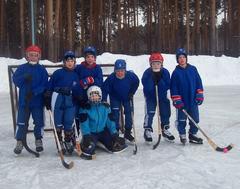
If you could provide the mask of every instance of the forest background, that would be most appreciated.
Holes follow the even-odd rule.
[[[24,51],[27,46],[32,43],[32,39],[34,34],[34,42],[42,48],[42,58],[56,62],[61,60],[65,50],[74,50],[77,56],[82,56],[82,49],[88,45],[92,45],[96,47],[98,54],[105,52],[109,52],[117,54],[126,54],[131,55],[148,54],[154,51],[160,51],[163,53],[175,53],[176,48],[183,47],[192,55],[210,55],[219,56],[224,55],[236,57],[240,55],[240,0],[129,0],[0,0],[0,56],[5,57],[20,58],[24,57]]]

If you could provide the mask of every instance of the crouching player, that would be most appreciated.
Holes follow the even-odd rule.
[[[108,151],[113,152],[118,152],[122,151],[127,147],[123,138],[119,137],[117,132],[115,123],[112,118],[111,110],[108,104],[102,102],[102,93],[101,89],[97,86],[92,86],[87,90],[88,102],[82,109],[81,107],[79,111],[80,127],[83,138],[81,143],[81,147],[84,155],[95,155],[95,149],[98,143],[101,143]]]

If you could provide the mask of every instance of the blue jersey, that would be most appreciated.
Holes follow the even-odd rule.
[[[63,94],[65,93],[66,95],[68,92],[68,95],[72,94],[73,96],[77,96],[81,94],[81,91],[79,83],[78,76],[74,71],[75,70],[68,70],[68,69],[64,67],[55,71],[52,75],[49,81],[48,88],[48,90],[57,92]]]
[[[100,66],[96,64],[94,64],[89,67],[87,63],[86,62],[82,62],[81,64],[76,66],[75,71],[77,74],[79,78],[79,81],[86,78],[87,77],[91,76],[92,78],[93,76],[94,82],[92,85],[96,85],[100,87],[102,87],[103,81],[103,77],[102,70]],[[88,87],[90,87],[89,85]]]
[[[103,104],[104,103],[100,103],[98,104],[91,104],[90,108],[88,109],[86,109],[80,108],[79,112],[80,116],[85,114],[87,116],[85,120],[82,122],[81,123],[81,131],[83,136],[88,134],[95,133],[99,133],[103,131],[107,127],[110,133],[113,134],[117,133],[115,122],[110,120],[109,115],[111,112],[110,108]]]
[[[147,99],[148,100],[155,100],[156,98],[155,86],[153,78],[153,72],[151,68],[148,68],[143,74],[142,78],[142,82],[144,95]],[[162,68],[160,72],[161,72],[161,78],[158,82],[158,92],[159,100],[163,100],[167,98],[167,90],[169,90],[170,86],[170,75],[168,70],[164,68]]]
[[[172,99],[173,98],[179,97],[178,98],[182,99],[183,102],[185,107],[188,108],[193,107],[191,106],[196,106],[196,95],[198,90],[204,91],[203,90],[203,88],[201,79],[199,74],[195,66],[188,64],[187,64],[186,68],[183,68],[178,65],[173,72],[171,78],[171,84],[170,89]]]
[[[15,85],[19,88],[19,106],[25,106],[25,98],[27,94],[27,93],[31,92],[33,95],[30,101],[30,107],[42,107],[43,105],[43,93],[45,90],[47,86],[48,78],[48,74],[44,66],[39,64],[37,64],[33,65],[29,63],[25,63],[25,64],[20,65],[14,73],[13,76],[13,81]],[[25,77],[26,75],[31,76],[31,82],[27,83],[26,81],[25,83]]]
[[[134,95],[139,85],[139,80],[137,76],[137,75],[130,71],[126,71],[125,77],[121,79],[117,78],[115,72],[110,75],[109,76],[104,82],[102,90],[103,90],[103,100],[106,101],[107,97],[108,93],[111,99],[112,98],[121,101],[128,101],[129,99],[129,94]]]

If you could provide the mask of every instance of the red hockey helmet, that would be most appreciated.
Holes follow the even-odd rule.
[[[26,53],[31,52],[39,52],[37,53],[41,54],[41,50],[38,46],[34,45],[32,45],[28,47],[27,46]]]
[[[160,52],[155,52],[157,53],[152,53],[149,58],[149,62],[151,63],[152,62],[163,62],[164,61],[163,57]]]

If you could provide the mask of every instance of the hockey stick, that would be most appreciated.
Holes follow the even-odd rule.
[[[123,113],[124,115],[122,103],[120,106],[120,113],[119,111],[120,115],[120,122],[119,120],[120,124],[119,122],[120,126],[120,130],[123,135],[125,132],[124,120],[124,116]]]
[[[31,93],[31,83],[32,82],[28,83],[27,88],[28,88],[27,93],[25,96],[25,110],[24,114],[25,118],[24,133],[24,136],[22,142],[25,149],[30,153],[36,156],[37,157],[41,156],[40,155],[39,153],[33,150],[28,146],[27,141],[27,137],[29,122],[28,124],[29,120],[30,113],[29,106],[31,98],[31,97],[28,96],[29,93]]]
[[[133,98],[131,98],[130,101],[131,113],[132,121],[132,125],[134,137],[134,145],[133,154],[136,155],[137,151],[136,137],[136,133],[134,121],[134,105]]]
[[[73,167],[74,163],[72,161],[69,163],[68,163],[65,161],[61,145],[60,144],[60,143],[57,133],[55,126],[52,112],[49,110],[48,110],[50,117],[50,123],[53,129],[54,137],[56,144],[56,145],[60,159],[61,159],[62,164],[65,168],[70,169]]]
[[[155,88],[156,97],[157,105],[157,110],[158,124],[158,138],[157,143],[153,145],[153,150],[156,149],[159,144],[161,139],[161,135],[162,131],[161,126],[160,114],[159,103],[158,91],[158,87],[156,83]]]
[[[182,110],[186,116],[187,116],[189,120],[191,120],[196,127],[197,127],[207,140],[210,145],[210,147],[211,145],[213,149],[219,152],[223,152],[226,153],[232,149],[233,148],[233,144],[231,144],[223,148],[220,147],[215,144],[206,134],[199,126],[194,120],[187,112],[185,109],[182,109]]]
[[[75,137],[75,141],[76,145],[75,143],[76,153],[79,155],[77,156],[81,156],[82,152],[80,143],[80,139],[78,134],[77,127],[75,119],[74,120],[74,125]]]

